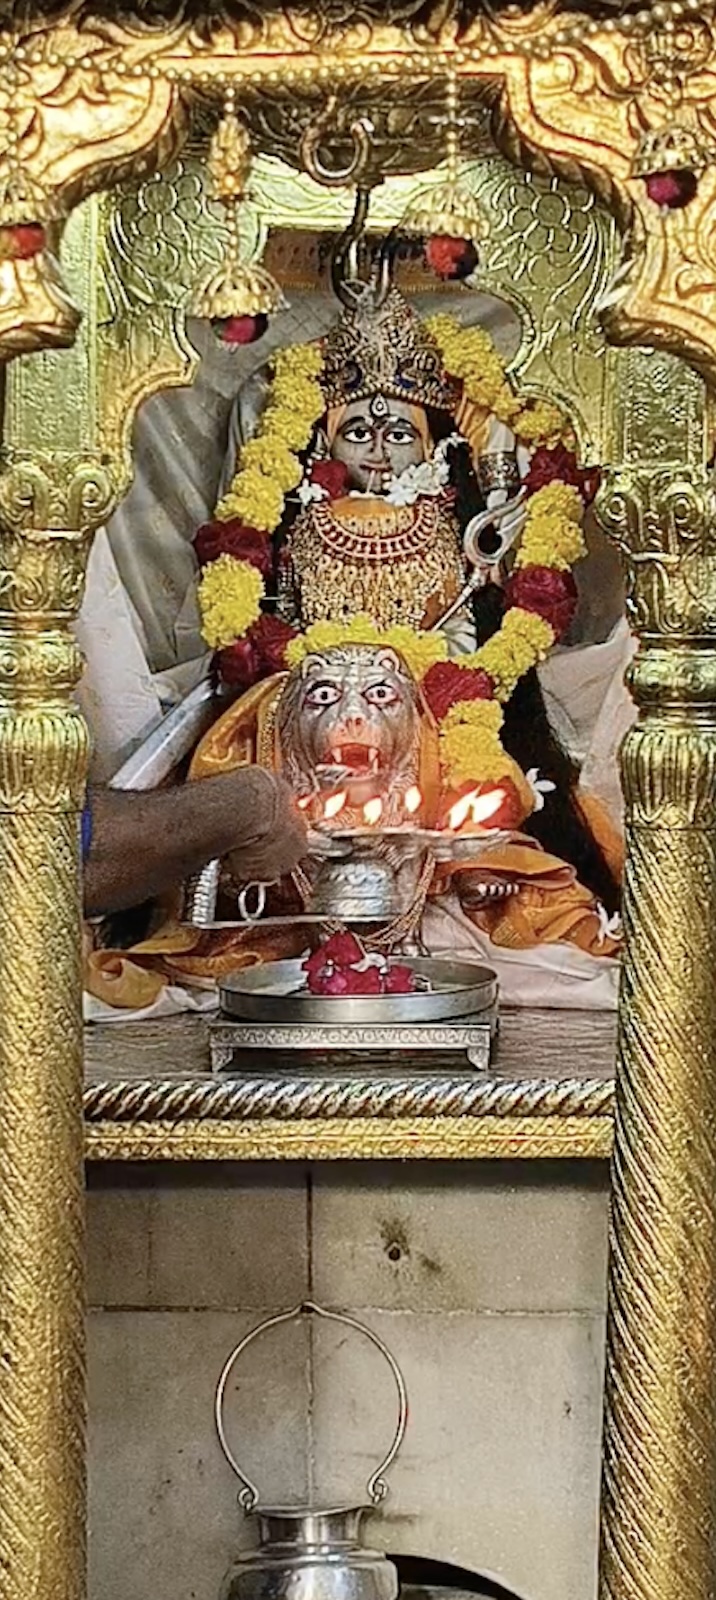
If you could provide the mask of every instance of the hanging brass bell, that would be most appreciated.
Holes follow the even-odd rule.
[[[246,1513],[256,1519],[257,1547],[239,1555],[221,1587],[221,1600],[397,1600],[399,1584],[395,1565],[383,1554],[360,1543],[360,1526],[364,1513],[380,1504],[388,1492],[384,1476],[399,1451],[407,1423],[407,1396],[404,1380],[395,1359],[375,1333],[348,1315],[326,1311],[310,1301],[264,1321],[241,1341],[228,1356],[217,1386],[215,1405],[216,1428],[223,1453],[242,1485],[238,1500]],[[388,1362],[398,1390],[398,1420],[389,1451],[368,1480],[366,1502],[352,1506],[261,1507],[257,1488],[238,1463],[227,1440],[223,1411],[227,1383],[241,1354],[261,1333],[298,1319],[307,1313],[341,1324],[369,1339]]]
[[[674,123],[648,130],[641,135],[631,165],[631,176],[635,178],[645,178],[667,172],[688,171],[696,174],[704,169],[709,155],[695,129],[683,124]]]
[[[467,187],[455,180],[450,179],[444,183],[419,192],[409,204],[401,220],[401,228],[404,232],[420,236],[441,236],[459,238],[477,243],[486,238],[489,230],[479,203]]]

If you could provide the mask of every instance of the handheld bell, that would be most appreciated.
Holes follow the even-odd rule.
[[[364,1512],[380,1504],[388,1492],[384,1476],[398,1453],[407,1424],[407,1395],[404,1379],[392,1354],[372,1331],[348,1315],[327,1311],[308,1301],[262,1322],[234,1348],[224,1365],[216,1390],[215,1417],[217,1432],[224,1455],[242,1485],[238,1499],[245,1513],[257,1519],[258,1547],[240,1555],[228,1573],[221,1590],[221,1600],[397,1600],[399,1586],[397,1570],[385,1555],[360,1544],[360,1525]],[[305,1313],[344,1325],[371,1341],[387,1361],[398,1389],[398,1416],[396,1429],[388,1452],[368,1480],[366,1502],[352,1506],[262,1507],[259,1502],[259,1491],[239,1464],[227,1440],[223,1413],[227,1382],[242,1353],[261,1334],[280,1325],[298,1320]]]

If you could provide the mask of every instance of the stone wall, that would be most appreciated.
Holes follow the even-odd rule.
[[[231,1346],[261,1318],[308,1297],[359,1316],[386,1341],[405,1372],[411,1416],[386,1507],[368,1523],[371,1541],[389,1550],[447,1560],[495,1577],[526,1600],[591,1600],[594,1595],[606,1253],[607,1169],[595,1163],[514,1163],[156,1166],[104,1166],[90,1170],[90,1600],[217,1600],[222,1575],[249,1532],[236,1505],[237,1485],[219,1450],[213,1428],[213,1392]],[[270,1502],[293,1501],[310,1492],[335,1502],[362,1500],[366,1477],[389,1439],[395,1407],[389,1374],[371,1344],[313,1319],[268,1335],[248,1352],[229,1394],[228,1414],[235,1450]]]

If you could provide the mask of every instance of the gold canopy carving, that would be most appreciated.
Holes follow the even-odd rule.
[[[0,117],[15,135],[3,159],[0,182],[18,160],[51,208],[65,213],[91,191],[116,184],[131,168],[134,179],[166,161],[185,135],[187,101],[197,96],[216,102],[230,81],[245,98],[260,148],[273,149],[282,141],[271,129],[271,105],[290,98],[295,119],[330,89],[354,103],[374,88],[377,102],[388,94],[393,105],[409,104],[416,78],[429,101],[431,85],[454,69],[470,102],[480,86],[499,93],[508,136],[523,154],[584,175],[630,225],[629,269],[609,307],[609,335],[623,343],[649,342],[687,354],[707,376],[716,377],[716,338],[713,297],[716,172],[706,171],[689,211],[663,214],[647,199],[642,182],[629,176],[640,132],[663,121],[664,106],[653,88],[644,26],[634,17],[591,19],[541,4],[522,14],[483,12],[461,27],[459,7],[419,7],[351,8],[325,2],[310,12],[243,7],[232,21],[222,14],[193,25],[178,7],[172,25],[141,24],[120,13],[116,21],[70,6],[60,21],[37,24],[21,37],[6,34],[0,80]],[[702,11],[686,28],[691,69],[685,84],[685,112],[708,143],[713,143],[716,70],[712,17]],[[20,316],[6,267],[0,295],[0,352],[17,354]],[[25,286],[26,348],[33,348],[31,299]]]

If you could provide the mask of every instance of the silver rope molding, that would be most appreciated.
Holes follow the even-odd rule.
[[[329,1078],[246,1078],[224,1082],[167,1080],[100,1082],[84,1089],[84,1111],[87,1122],[131,1122],[236,1121],[244,1119],[326,1120],[350,1118],[519,1117],[609,1117],[613,1114],[614,1090],[613,1080],[592,1079],[513,1081],[466,1077],[366,1078],[335,1075]]]

